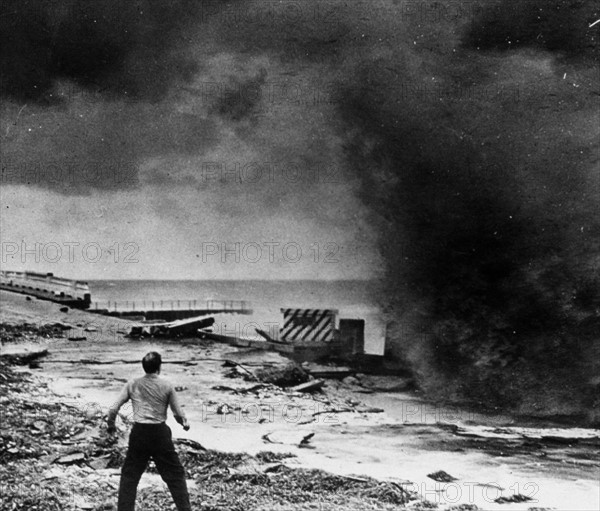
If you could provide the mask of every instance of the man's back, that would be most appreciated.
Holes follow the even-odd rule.
[[[155,374],[148,374],[131,381],[128,386],[129,392],[129,396],[132,401],[135,422],[144,423],[160,423],[166,421],[167,413],[167,408],[174,390],[171,384],[166,380]]]
[[[148,424],[157,424],[164,423],[167,418],[167,409],[169,405],[176,420],[181,423],[181,419],[186,417],[179,404],[176,393],[171,383],[155,373],[151,373],[130,381],[125,385],[119,398],[109,412],[109,421],[113,422],[119,407],[131,398],[133,410],[133,419],[135,423]]]

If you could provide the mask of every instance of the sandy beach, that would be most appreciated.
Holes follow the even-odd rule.
[[[365,478],[396,484],[439,508],[526,510],[533,508],[592,510],[599,506],[598,487],[600,432],[592,429],[570,428],[554,424],[527,424],[506,416],[493,416],[427,402],[416,393],[374,392],[372,379],[365,375],[342,382],[328,379],[322,393],[312,395],[290,392],[270,384],[251,391],[252,382],[226,377],[225,361],[234,361],[252,370],[259,367],[283,365],[288,362],[278,354],[191,339],[179,341],[127,339],[128,322],[75,310],[60,313],[58,305],[2,291],[1,323],[15,325],[28,323],[38,326],[60,322],[72,326],[63,338],[34,339],[3,343],[2,354],[47,349],[50,354],[40,360],[40,369],[18,368],[48,383],[49,392],[61,396],[62,402],[95,419],[93,433],[101,438],[103,425],[101,419],[126,380],[142,373],[139,361],[147,351],[156,350],[163,354],[163,375],[175,384],[193,427],[186,433],[170,417],[168,423],[177,438],[197,442],[207,449],[255,456],[263,451],[294,454],[281,463],[295,469],[318,469],[354,480]],[[128,408],[124,408],[118,425],[123,453],[127,432]],[[145,474],[143,480],[149,486],[161,484],[154,474]],[[441,471],[453,479],[437,481],[430,476]],[[288,502],[286,509],[305,509]],[[70,341],[67,337],[87,337],[83,341]],[[354,509],[350,503],[342,508]]]

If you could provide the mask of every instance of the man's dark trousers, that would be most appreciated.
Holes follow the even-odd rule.
[[[174,447],[170,428],[165,423],[159,424],[147,424],[135,423],[130,434],[128,452],[122,469],[120,482],[118,504],[118,511],[134,511],[137,490],[137,486],[150,458],[153,459],[162,478],[168,486],[178,511],[191,511],[188,493],[185,478],[185,473]]]

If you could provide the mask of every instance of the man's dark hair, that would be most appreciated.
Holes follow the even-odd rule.
[[[160,370],[162,362],[161,355],[157,352],[148,352],[142,360],[142,365],[145,372],[149,374],[155,373]]]

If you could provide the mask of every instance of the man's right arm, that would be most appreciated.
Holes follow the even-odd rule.
[[[123,388],[117,400],[109,409],[107,416],[108,432],[112,433],[116,431],[115,422],[119,409],[128,401],[130,397],[129,392],[129,382]]]

